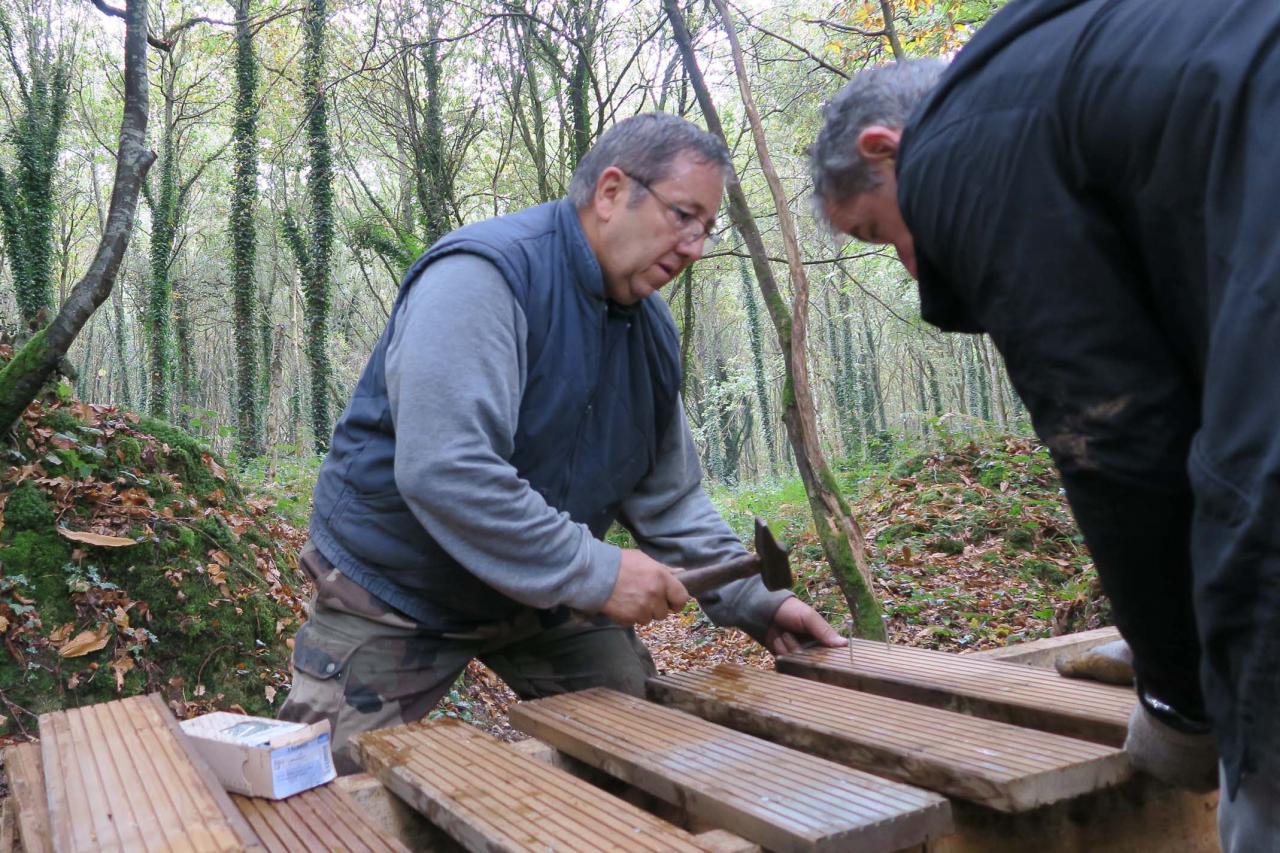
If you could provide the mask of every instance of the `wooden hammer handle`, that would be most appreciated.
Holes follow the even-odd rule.
[[[760,574],[760,558],[754,554],[746,554],[740,557],[721,563],[701,568],[676,572],[674,576],[680,581],[691,595],[696,596],[732,581]]]

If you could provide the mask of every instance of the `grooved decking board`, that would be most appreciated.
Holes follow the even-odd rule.
[[[364,768],[469,850],[583,851],[631,850],[659,852],[704,850],[693,836],[569,774],[521,754],[482,731],[454,720],[439,720],[362,733],[353,738],[353,752]]]
[[[777,658],[777,671],[869,693],[968,713],[972,715],[1115,746],[1123,745],[1130,713],[1136,701],[1133,689],[1064,678],[1053,671],[968,656],[854,639],[847,648],[811,648]]]
[[[49,833],[49,821],[44,778],[39,745],[32,743],[24,743],[9,747],[4,752],[4,765],[12,802],[17,806],[15,818],[19,836],[25,853],[45,853],[53,849]]]
[[[172,715],[157,694],[44,714],[39,719],[51,835],[54,850],[61,852],[94,850],[161,851],[169,850],[200,851],[260,850],[257,838],[205,763],[191,752]]]
[[[1104,788],[1124,780],[1133,772],[1124,751],[1112,747],[770,672],[726,664],[709,671],[670,674],[649,680],[650,696],[715,722],[875,773],[1008,812],[1023,811]]]
[[[354,803],[340,791],[330,785],[323,785],[280,800],[232,795],[232,799],[253,829],[268,853],[288,853],[300,850],[341,850],[353,853],[407,853],[407,848],[365,819]]]
[[[777,851],[860,850],[896,850],[940,837],[951,830],[950,806],[944,798],[738,732],[678,711],[604,688],[521,703],[509,709],[511,724],[570,755],[669,802],[680,804],[693,816]]]

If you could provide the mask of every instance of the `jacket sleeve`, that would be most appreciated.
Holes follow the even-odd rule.
[[[526,327],[524,315],[497,268],[484,259],[460,254],[431,263],[406,297],[387,355],[385,371],[391,412],[396,435],[395,484],[417,520],[455,560],[491,587],[522,603],[543,609],[562,604],[595,613],[611,593],[619,569],[620,549],[595,539],[587,528],[547,504],[510,463],[526,373],[524,362]]]
[[[930,306],[963,304],[962,328],[986,330],[1005,358],[1011,379],[1060,469],[1069,502],[1092,553],[1118,627],[1134,651],[1137,675],[1144,688],[1185,714],[1204,716],[1198,669],[1199,647],[1193,610],[1190,535],[1193,500],[1185,461],[1199,419],[1196,380],[1153,316],[1150,293],[1139,263],[1104,202],[1069,182],[1053,157],[1061,134],[1050,116],[1032,111],[981,114],[949,125],[932,138],[913,140],[899,171],[899,200],[922,259],[920,287],[926,320],[948,320],[929,316]]]
[[[641,549],[651,557],[670,566],[689,569],[710,565],[742,555],[747,551],[712,504],[702,487],[702,472],[681,400],[677,402],[673,424],[667,429],[654,466],[622,506],[620,522],[633,533]],[[701,595],[698,602],[717,625],[739,627],[758,641],[762,641],[779,606],[792,594],[785,590],[769,593],[758,576],[731,583]]]

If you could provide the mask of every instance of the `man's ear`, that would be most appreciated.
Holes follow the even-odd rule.
[[[902,128],[893,128],[881,125],[870,125],[860,132],[857,139],[857,149],[860,156],[870,162],[877,162],[895,159],[902,133]]]
[[[625,173],[616,166],[609,166],[601,174],[597,181],[593,198],[593,204],[597,216],[603,221],[608,221],[619,207],[626,203],[627,191],[627,182]]]

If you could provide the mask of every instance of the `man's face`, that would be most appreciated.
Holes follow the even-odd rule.
[[[671,164],[667,176],[646,187],[613,166],[602,176],[595,203],[600,222],[598,242],[594,247],[604,274],[607,295],[618,304],[633,304],[657,291],[676,277],[691,263],[703,255],[706,233],[712,226],[723,192],[723,179],[718,165],[695,159],[691,154],[680,154]],[[640,193],[632,203],[633,191]]]
[[[913,278],[918,278],[913,238],[902,217],[897,198],[895,162],[902,134],[902,128],[871,124],[860,132],[854,144],[859,155],[879,175],[880,183],[875,188],[843,201],[824,201],[823,208],[828,219],[838,231],[868,244],[893,244],[901,261]]]
[[[902,217],[897,200],[896,181],[892,168],[888,168],[882,184],[873,189],[841,202],[824,202],[823,208],[828,219],[837,230],[862,242],[870,244],[893,244],[899,259],[913,278],[918,277],[913,239]]]

